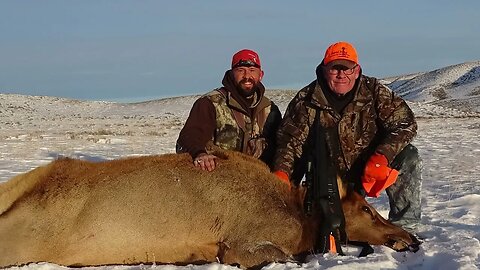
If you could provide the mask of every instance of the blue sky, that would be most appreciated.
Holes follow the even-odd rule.
[[[260,56],[265,74],[263,81],[267,88],[299,89],[313,80],[315,67],[321,62],[326,47],[331,43],[342,40],[349,41],[356,46],[365,75],[381,77],[431,70],[468,61],[480,60],[480,37],[478,16],[480,1],[413,0],[395,1],[284,1],[280,0],[246,1],[214,0],[210,1],[76,0],[41,1],[35,0],[1,0],[0,5],[0,92],[57,96],[81,99],[135,101],[162,97],[204,93],[219,86],[224,73],[229,67],[233,53],[244,48],[256,50]]]

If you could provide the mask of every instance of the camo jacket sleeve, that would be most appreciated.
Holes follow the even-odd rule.
[[[306,97],[309,90],[315,82],[300,90],[289,104],[286,110],[277,133],[277,143],[278,147],[275,156],[273,170],[276,171],[280,170],[286,172],[289,176],[292,173],[295,160],[301,157],[304,145],[306,141],[315,117],[315,111],[307,105]]]
[[[376,149],[376,151],[386,156],[390,163],[392,162],[396,155],[408,144],[413,140],[417,133],[417,124],[413,113],[405,101],[385,86],[378,82],[375,85],[375,105],[377,113],[377,123],[385,134]]]

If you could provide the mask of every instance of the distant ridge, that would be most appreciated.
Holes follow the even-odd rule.
[[[474,61],[455,65],[449,66],[432,71],[386,78],[382,79],[391,89],[404,98],[411,101],[422,102],[426,102],[443,106],[456,108],[460,110],[480,112],[480,61]]]
[[[475,61],[449,66],[429,72],[423,72],[385,78],[380,80],[399,95],[406,99],[418,117],[480,117],[480,61]],[[18,119],[27,118],[32,120],[37,119],[63,118],[71,116],[76,117],[98,118],[113,117],[156,117],[168,115],[174,115],[182,122],[188,115],[192,105],[204,92],[196,95],[179,96],[132,103],[123,103],[100,101],[84,101],[58,97],[11,94],[0,94],[0,123],[17,123]],[[266,96],[275,102],[283,113],[288,104],[299,90],[273,89],[267,89]]]

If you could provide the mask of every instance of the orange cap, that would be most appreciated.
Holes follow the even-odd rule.
[[[358,58],[356,50],[350,43],[341,41],[343,42],[338,42],[331,45],[327,48],[323,61],[323,64],[326,65],[331,62],[335,60],[346,60],[354,62],[356,64],[358,64]]]

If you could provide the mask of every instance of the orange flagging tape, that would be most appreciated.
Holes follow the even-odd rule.
[[[330,252],[333,253],[337,253],[336,244],[335,245],[335,240],[334,236],[330,234],[329,238],[330,246]]]

